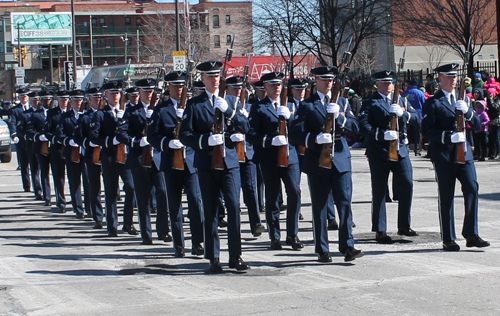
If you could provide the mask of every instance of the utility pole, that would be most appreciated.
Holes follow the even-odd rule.
[[[175,12],[176,18],[175,16],[176,34],[176,51],[180,51],[180,30],[179,11],[179,0],[175,0]]]
[[[72,26],[72,38],[73,54],[72,58],[73,64],[73,73],[74,85],[73,89],[76,89],[77,77],[77,68],[76,47],[76,33],[75,21],[74,6],[74,0],[71,0],[71,6]]]
[[[21,48],[21,39],[20,24],[18,21],[17,25],[18,33],[18,50],[19,66],[22,67],[23,67],[23,62]]]
[[[139,51],[140,44],[140,40],[139,31],[137,28],[137,35],[136,33],[137,37],[136,39],[137,53],[137,62],[139,65],[140,61],[140,49]]]

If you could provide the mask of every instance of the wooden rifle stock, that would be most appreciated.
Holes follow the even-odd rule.
[[[120,143],[120,144],[117,145],[116,152],[116,162],[121,164],[125,164],[126,160],[126,155],[125,144]],[[126,95],[127,94],[123,93],[122,98],[120,104],[120,110],[124,111],[127,99],[126,101]]]
[[[333,149],[333,145],[335,141],[335,130],[336,120],[333,113],[327,113],[323,127],[323,133],[327,133],[332,135],[332,143],[327,143],[323,144],[319,160],[319,166],[323,168],[331,169],[333,165],[332,162],[332,158],[334,153]],[[337,79],[334,86],[332,93],[332,97],[331,102],[336,103],[338,99],[342,85],[341,80]]]
[[[70,159],[72,162],[79,163],[80,161],[80,150],[81,152],[80,146],[76,147],[72,147],[72,151],[71,154]],[[86,101],[84,100],[81,105],[79,109],[79,111],[81,114],[84,110],[86,105]]]
[[[185,149],[182,148],[178,149],[174,149],[173,155],[172,168],[172,169],[179,170],[184,170],[184,150]],[[188,90],[187,81],[183,88],[181,95],[180,101],[178,104],[178,108],[184,109],[187,99],[187,92]],[[179,131],[181,126],[182,120],[182,119],[177,117],[177,122],[176,127],[174,133],[174,139],[178,139],[179,137]]]
[[[93,150],[92,164],[101,165],[101,147],[95,147]],[[106,106],[106,101],[102,98],[99,105],[99,110],[100,110]]]
[[[224,143],[220,145],[213,146],[212,159],[212,163],[211,168],[215,170],[224,170],[225,144],[225,140]],[[214,121],[212,128],[212,134],[222,134],[224,140],[225,137],[224,124],[224,113],[220,109],[216,108],[215,110]],[[219,97],[224,98],[226,90],[225,67],[228,60],[230,54],[228,49],[226,56],[224,65],[224,69],[221,74],[220,82],[219,87]]]
[[[393,140],[389,141],[389,160],[392,161],[398,161],[398,149],[399,139],[395,139],[397,140]],[[398,122],[398,118],[396,114],[395,113],[391,113],[390,115],[389,130],[398,132],[399,134]]]
[[[467,142],[460,142],[456,144],[456,149],[455,162],[461,164],[466,164],[466,158]],[[463,111],[456,110],[455,115],[455,132],[460,133],[465,133],[466,130],[465,125],[465,120]],[[462,80],[458,94],[458,100],[464,100],[465,90],[465,84]]]
[[[152,158],[151,145],[148,145],[143,147],[142,159],[141,164],[143,167],[150,168],[152,167]],[[149,105],[148,110],[153,110],[158,99],[158,95],[157,95],[156,91],[154,91]],[[147,119],[146,126],[145,125],[144,135],[147,135],[148,128],[150,123],[150,119]]]

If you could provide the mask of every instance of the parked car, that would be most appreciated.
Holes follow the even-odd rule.
[[[11,146],[11,139],[9,129],[7,124],[3,119],[0,119],[0,159],[2,163],[8,163],[10,162],[12,157]]]

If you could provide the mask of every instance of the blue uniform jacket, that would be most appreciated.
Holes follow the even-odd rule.
[[[254,161],[263,164],[277,164],[278,150],[278,146],[272,146],[272,139],[278,135],[278,130],[279,116],[270,99],[267,97],[257,103],[253,104],[249,116],[250,130],[247,136],[247,140],[253,145],[255,150]],[[295,164],[299,163],[297,153],[294,146],[289,141],[289,155],[288,160],[289,164]],[[287,122],[287,126],[289,126],[293,118],[291,115]],[[289,112],[293,112],[291,108]]]
[[[64,155],[69,162],[73,148],[73,147],[69,145],[69,142],[72,138],[74,141],[76,130],[79,128],[77,124],[77,119],[73,110],[74,109],[69,109],[66,112],[61,114],[59,123],[57,127],[56,140],[60,143],[65,146],[64,151]]]
[[[56,141],[57,129],[63,110],[58,106],[51,109],[47,111],[46,127],[45,131],[46,131],[45,135],[50,142],[51,142],[50,151],[52,155],[57,155],[57,157],[61,157],[61,145]]]
[[[29,122],[27,126],[26,132],[27,138],[34,142],[33,153],[39,154],[41,149],[41,141],[39,140],[39,136],[46,133],[46,122],[45,111],[43,107],[40,109],[34,111]]]
[[[90,126],[92,122],[93,116],[96,111],[91,109],[80,115],[77,124],[78,127],[75,132],[74,137],[75,142],[79,144],[83,148],[82,151],[84,151],[84,162],[89,163],[93,163],[93,157],[94,147],[90,146]]]
[[[368,139],[366,154],[368,158],[388,160],[389,141],[384,140],[384,132],[389,128],[390,117],[389,106],[384,100],[380,93],[376,92],[369,98],[363,101],[358,119],[360,127],[360,133]],[[421,120],[419,115],[411,106],[407,106],[407,102],[404,98],[400,98],[400,106],[407,108],[402,117],[399,118],[399,156],[402,158],[408,156],[408,151],[405,142],[407,133],[406,130],[406,125],[418,126]]]
[[[168,101],[163,102],[160,106],[155,108],[152,118],[151,124],[148,130],[148,140],[152,146],[162,153],[161,169],[164,170],[168,169],[172,167],[173,155],[175,150],[170,148],[169,145],[170,140],[175,138],[174,132],[177,127],[177,117],[175,108],[171,99],[166,100]],[[193,174],[197,171],[194,166],[194,161],[195,153],[194,149],[190,147],[186,147],[185,158],[186,165],[190,173]]]
[[[93,114],[92,118],[92,122],[90,125],[90,140],[95,144],[101,146],[101,155],[112,158],[110,162],[116,162],[116,145],[113,145],[113,139],[116,135],[117,128],[118,124],[118,120],[113,113],[113,109],[108,103],[105,107]]]
[[[213,147],[208,145],[208,139],[212,131],[214,121],[215,109],[206,92],[188,100],[181,126],[179,139],[184,144],[195,149],[195,167],[199,169],[211,169],[211,164],[213,151]],[[248,120],[241,112],[236,110],[231,104],[224,114],[224,130],[228,132],[228,125],[231,125],[230,130],[247,133],[249,128]],[[239,167],[239,162],[236,150],[232,142],[229,137],[229,133],[225,132],[225,143],[226,151],[225,163],[227,168],[231,169]]]
[[[433,96],[426,101],[423,108],[422,131],[423,136],[430,141],[428,150],[431,160],[437,162],[446,162],[451,163],[455,161],[456,149],[456,144],[451,143],[451,135],[455,129],[455,108],[450,104],[441,89]],[[467,123],[471,126],[473,130],[479,130],[481,126],[481,122],[474,110],[470,106],[468,111],[464,116]],[[473,161],[473,154],[469,142],[467,142],[467,146],[466,161]]]
[[[327,113],[325,107],[321,101],[319,96],[316,92],[314,95],[300,103],[294,118],[290,132],[290,136],[293,142],[299,145],[306,147],[306,151],[302,165],[303,172],[307,174],[314,172],[321,172],[325,169],[319,167],[319,158],[324,144],[317,144],[316,139],[317,135],[322,132]],[[348,102],[343,98],[339,98],[338,103],[342,113],[337,119],[335,129],[334,152],[333,163],[339,172],[344,172],[351,171],[351,165],[350,160],[351,154],[345,137],[343,136],[344,130],[348,130],[353,133],[357,133],[359,129],[357,121],[352,111]]]
[[[9,125],[11,133],[11,137],[18,137],[19,139],[19,145],[24,148],[25,144],[24,146],[25,141],[21,129],[21,127],[19,133],[18,131],[18,126],[21,125],[21,122],[24,110],[23,106],[20,103],[13,107],[12,107],[10,112],[11,116],[9,121]]]

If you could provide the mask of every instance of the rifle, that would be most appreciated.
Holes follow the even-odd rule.
[[[193,49],[192,55],[192,59],[188,63],[186,71],[186,79],[184,87],[183,87],[179,103],[177,108],[184,109],[186,105],[188,91],[190,88],[192,80],[191,72],[193,68],[194,64],[194,59],[195,49]],[[180,149],[174,149],[173,154],[172,169],[180,170],[184,170],[185,148]],[[182,118],[177,117],[177,124],[174,130],[174,139],[179,139],[179,132],[182,122]]]
[[[394,97],[397,101],[395,103],[399,105],[400,95],[400,85],[398,81],[400,74],[401,68],[402,70],[404,66],[406,47],[405,45],[402,57],[400,59],[398,66],[397,76],[395,86],[394,93]],[[399,157],[398,158],[399,144],[399,136],[398,139],[389,141],[389,161],[398,161]],[[399,123],[397,115],[394,113],[390,114],[389,130],[395,131],[399,133]]]
[[[147,110],[153,110],[158,100],[157,90],[158,86],[159,79],[163,72],[166,60],[167,55],[165,54],[163,58],[162,66],[158,71],[154,90]],[[151,145],[146,145],[148,146],[143,147],[143,151],[141,164],[143,167],[150,168],[152,167],[152,150]],[[147,119],[143,135],[147,135],[148,128],[151,123],[151,119]]]
[[[312,94],[316,92],[314,91],[315,87],[315,82],[312,74],[310,71],[308,78],[309,76],[309,83],[308,88],[307,88],[305,97],[306,99],[310,97],[311,97]],[[314,60],[311,69],[315,68],[316,62],[317,62],[317,58],[315,55]],[[304,149],[305,151],[305,147],[303,146],[300,147],[304,147]]]
[[[78,147],[73,147],[72,149],[71,156],[70,160],[73,162],[78,163],[80,162],[80,154],[81,150],[80,146]],[[87,104],[87,100],[83,100],[81,106],[80,104],[79,112],[82,113],[83,113]],[[87,88],[85,89],[89,89],[91,84],[91,82],[88,82],[87,84]]]
[[[327,113],[325,121],[323,127],[323,133],[327,133],[331,134],[332,138],[332,142],[323,144],[321,153],[319,159],[319,166],[323,168],[331,169],[333,165],[332,160],[334,156],[335,150],[335,138],[336,120],[333,113]],[[345,51],[343,57],[342,62],[343,68],[341,72],[339,72],[335,79],[335,82],[332,91],[331,103],[337,103],[342,90],[342,86],[344,85],[347,72],[350,67],[350,64],[352,60],[352,55],[349,50],[350,48],[350,43],[347,51]]]
[[[127,72],[126,78],[125,83],[126,81],[126,87],[123,91],[123,93],[120,102],[120,110],[124,111],[126,106],[127,100],[126,96],[125,89],[129,87],[130,85],[129,70],[131,62],[130,58],[128,63],[126,72]],[[126,155],[125,144],[119,144],[117,145],[116,158],[116,162],[121,164],[125,164],[126,160]]]
[[[92,162],[97,165],[101,165],[101,158],[100,160],[101,153],[101,146],[100,148],[99,146],[94,148]],[[104,98],[105,97],[102,97],[99,106],[99,110],[103,109],[106,105],[107,104]]]
[[[214,146],[213,151],[212,160],[212,164],[211,168],[217,170],[224,170],[225,145],[224,114],[221,110],[217,108],[215,112],[214,121],[212,128],[212,134],[222,134],[224,142],[220,145]],[[227,63],[231,62],[233,50],[234,40],[235,36],[233,35],[230,48],[226,52],[225,60],[221,74],[219,86],[219,97],[224,98],[225,94],[226,86],[226,67]]]
[[[287,106],[288,96],[288,79],[286,78],[289,73],[291,73],[291,69],[293,68],[293,60],[289,59],[286,63],[285,69],[285,73],[282,92],[281,93],[281,106]],[[278,148],[277,167],[288,167],[289,144],[285,146],[279,146]],[[278,135],[282,135],[287,136],[287,124],[285,116],[280,115],[278,119]]]
[[[243,85],[242,90],[240,96],[240,101],[242,109],[245,109],[245,105],[247,96],[248,89],[247,91],[247,84],[249,73],[250,63],[252,54],[250,53],[249,52],[248,57],[247,64],[245,65],[243,79]],[[246,162],[246,141],[241,141],[243,142],[236,142],[235,146],[237,153],[239,162],[243,162],[242,163]]]
[[[467,63],[469,59],[470,55],[470,50],[471,38],[469,38],[468,46],[464,58],[464,62],[462,68],[462,79],[460,84],[458,93],[457,100],[465,100],[465,82]],[[466,164],[466,158],[467,146],[466,142],[461,142],[456,144],[456,149],[455,162],[461,164]],[[456,110],[455,115],[455,132],[460,133],[465,132],[465,120],[463,111]]]

